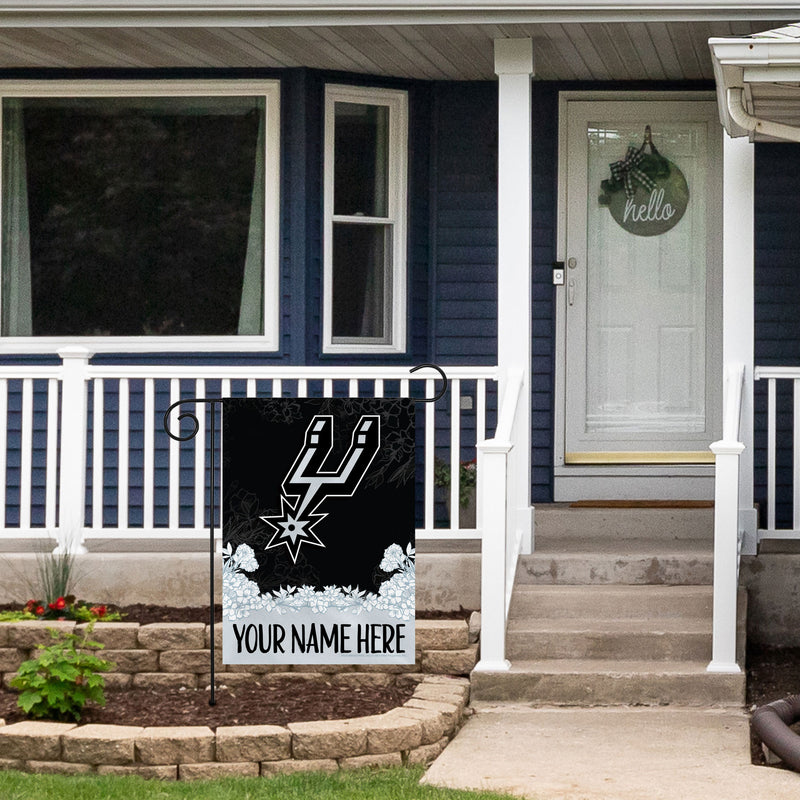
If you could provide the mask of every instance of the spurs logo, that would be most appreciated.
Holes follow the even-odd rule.
[[[328,497],[349,497],[355,493],[380,446],[380,417],[376,415],[363,415],[354,429],[349,449],[336,468],[326,468],[326,461],[333,447],[334,417],[327,415],[314,416],[306,431],[304,444],[282,483],[281,515],[259,517],[275,530],[265,549],[286,546],[295,563],[302,545],[325,546],[312,529],[328,514],[315,512]]]

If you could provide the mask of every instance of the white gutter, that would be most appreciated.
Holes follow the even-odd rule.
[[[744,90],[740,88],[727,88],[727,110],[731,120],[737,125],[749,133],[751,140],[755,134],[759,134],[787,141],[800,142],[800,128],[768,120],[761,119],[748,113],[744,104]]]

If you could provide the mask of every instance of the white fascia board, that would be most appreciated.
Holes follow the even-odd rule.
[[[535,2],[520,0],[364,0],[276,0],[266,3],[255,0],[168,0],[159,4],[148,0],[72,0],[45,0],[23,3],[0,0],[0,27],[113,27],[146,26],[181,27],[214,26],[361,25],[435,23],[443,24],[509,22],[580,22],[757,20],[794,19],[798,11],[797,3],[786,0],[675,0],[656,4],[639,0],[583,0],[577,3],[566,0],[539,0]]]

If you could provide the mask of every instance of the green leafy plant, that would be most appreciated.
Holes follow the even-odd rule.
[[[92,650],[101,649],[105,646],[89,639],[94,624],[90,623],[82,636],[74,633],[61,633],[52,629],[48,629],[54,641],[51,645],[37,645],[38,655],[20,665],[16,675],[10,683],[13,688],[20,690],[18,705],[28,716],[65,721],[79,721],[85,703],[90,701],[105,706],[104,690],[105,682],[101,673],[112,669],[113,663],[98,657]]]
[[[477,475],[477,459],[459,462],[459,503],[462,508],[467,506],[475,491]],[[434,464],[434,484],[438,487],[451,487],[451,469],[449,463],[436,457]]]

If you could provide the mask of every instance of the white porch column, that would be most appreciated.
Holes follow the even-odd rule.
[[[742,443],[746,446],[740,457],[739,476],[739,529],[745,531],[742,554],[755,554],[757,543],[757,516],[753,504],[753,390],[754,342],[754,146],[746,137],[734,138],[724,135],[723,158],[723,369],[730,364],[739,363],[745,365],[740,430]]]
[[[531,412],[531,387],[530,378],[532,354],[531,316],[532,282],[532,204],[531,169],[532,147],[531,78],[534,73],[532,39],[500,39],[494,41],[495,71],[499,78],[498,121],[498,365],[503,369],[520,369],[523,375],[523,383],[520,395],[519,419],[529,421]],[[531,523],[530,500],[531,474],[531,435],[529,422],[518,426],[511,444],[521,454],[517,463],[521,466],[512,478],[516,483],[512,496],[517,498],[516,521],[518,530],[522,530],[522,552],[531,552]]]

